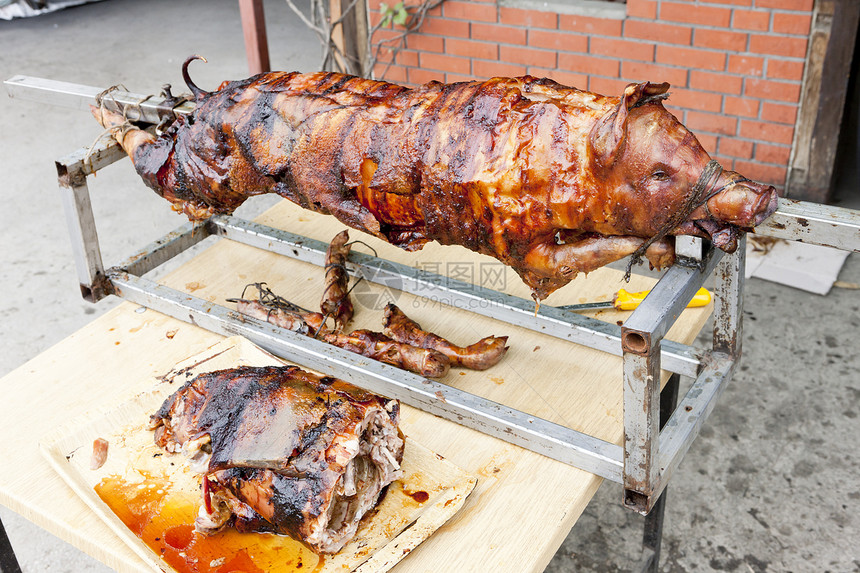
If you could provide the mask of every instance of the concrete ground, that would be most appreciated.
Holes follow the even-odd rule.
[[[860,291],[837,287],[825,298],[753,279],[747,283],[744,359],[741,368],[670,485],[662,565],[666,572],[860,571],[860,449],[860,361],[857,341],[860,334]],[[2,188],[0,281],[4,286],[0,313],[0,376],[10,371],[117,304],[112,298],[91,306],[80,298],[52,160],[94,141],[100,130],[86,112],[38,106],[30,102],[0,98],[0,164],[4,175]],[[189,54],[202,53],[211,63],[193,66],[194,78],[205,90],[225,79],[247,76],[236,0],[135,1],[113,0],[22,21],[0,22],[0,78],[21,74],[99,86],[123,83],[132,91],[155,94],[166,81],[180,87],[179,64]],[[91,186],[105,261],[111,263],[183,222],[162,200],[142,188],[126,161],[102,171]],[[638,552],[642,518],[619,507],[620,487],[606,482],[547,568],[548,573],[625,571]],[[25,572],[103,571],[107,568],[2,507],[0,513]],[[283,2],[266,2],[273,67],[309,71],[319,67],[316,40],[288,11]],[[850,255],[839,279],[860,284],[860,255]],[[246,208],[251,215],[270,203],[261,197]],[[859,208],[856,190],[847,204]]]

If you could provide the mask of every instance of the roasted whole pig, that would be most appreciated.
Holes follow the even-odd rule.
[[[244,367],[201,374],[174,393],[151,419],[156,444],[171,452],[182,451],[191,458],[194,468],[203,473],[203,501],[195,525],[198,531],[209,534],[231,525],[240,531],[288,533],[321,553],[335,553],[355,535],[361,517],[376,504],[384,487],[400,477],[404,440],[398,429],[400,403],[364,391],[338,379],[317,376],[293,366],[271,367]]]
[[[244,80],[224,83],[214,92],[205,92],[192,83],[187,73],[188,59],[182,70],[198,106],[192,115],[178,118],[159,137],[132,127],[105,102],[93,113],[104,126],[111,128],[146,183],[194,220],[232,211],[248,197],[272,191],[310,210],[331,214],[344,223],[411,251],[434,239],[495,257],[517,271],[538,301],[582,273],[629,255],[646,256],[654,267],[674,262],[673,234],[705,236],[727,251],[736,248],[738,233],[759,224],[775,210],[778,196],[773,188],[721,169],[694,137],[662,104],[669,84],[629,84],[620,97],[605,97],[530,76],[448,84],[434,82],[412,89],[389,83],[330,73],[265,73]]]

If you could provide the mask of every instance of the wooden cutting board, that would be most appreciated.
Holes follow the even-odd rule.
[[[40,444],[44,456],[70,486],[127,545],[155,571],[190,571],[219,573],[238,570],[253,572],[311,571],[323,573],[333,571],[386,572],[449,519],[461,508],[478,480],[408,437],[403,460],[404,477],[391,485],[385,498],[361,525],[355,538],[337,554],[321,557],[290,537],[268,534],[243,534],[230,530],[206,538],[193,531],[194,518],[201,503],[200,475],[191,470],[182,454],[168,454],[153,443],[153,432],[147,429],[149,418],[169,395],[199,373],[244,365],[253,366],[275,365],[283,362],[240,337],[227,338],[201,353],[184,360],[159,379],[153,379],[151,389],[102,414],[89,413],[45,437]],[[109,442],[106,464],[95,470],[90,468],[93,440],[103,438]]]

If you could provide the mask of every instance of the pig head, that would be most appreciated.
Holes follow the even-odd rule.
[[[628,255],[647,257],[652,267],[661,268],[674,263],[674,235],[684,234],[708,238],[717,247],[729,252],[736,250],[739,234],[761,223],[776,210],[778,197],[774,187],[752,181],[735,172],[723,170],[708,154],[693,134],[662,106],[670,85],[645,83],[628,85],[622,97],[597,120],[589,134],[588,157],[580,183],[594,199],[585,211],[578,204],[575,210],[564,204],[552,205],[559,228],[553,244],[538,244],[526,259],[531,269],[520,275],[532,288],[535,299],[541,299],[580,272],[587,272]]]

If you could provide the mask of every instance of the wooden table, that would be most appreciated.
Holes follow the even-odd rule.
[[[88,411],[104,411],[145,389],[147,378],[165,373],[177,362],[216,343],[221,336],[126,302],[4,377],[0,383],[4,398],[0,402],[0,433],[3,437],[4,464],[0,465],[0,502],[112,567],[122,571],[144,571],[142,563],[67,487],[39,454],[39,439],[51,430]],[[463,510],[394,569],[399,571],[542,571],[603,481],[596,476],[406,406],[402,426],[406,434],[478,477],[478,484]],[[443,382],[619,444],[622,437],[621,359],[444,305],[364,283],[354,290],[357,309],[353,327],[379,329],[386,296],[397,296],[397,305],[427,328],[462,344],[490,334],[509,335],[510,352],[500,364],[486,372],[452,371]],[[245,283],[264,281],[276,292],[305,307],[317,307],[323,274],[320,268],[224,240],[217,242],[166,277],[163,283],[215,302],[240,294]],[[529,293],[514,272],[491,259],[458,248],[430,244],[417,253],[408,253],[352,230],[352,238],[367,241],[385,258],[423,268],[458,274],[522,297]],[[608,298],[619,288],[645,289],[653,281],[637,276],[625,286],[618,271],[603,268],[553,294],[547,304],[567,304]],[[257,221],[326,241],[344,227],[333,218],[313,214],[283,200]],[[686,309],[668,338],[691,344],[711,310]],[[624,319],[624,313],[604,311],[599,317],[613,322]],[[355,250],[370,252],[363,245],[355,245]]]

